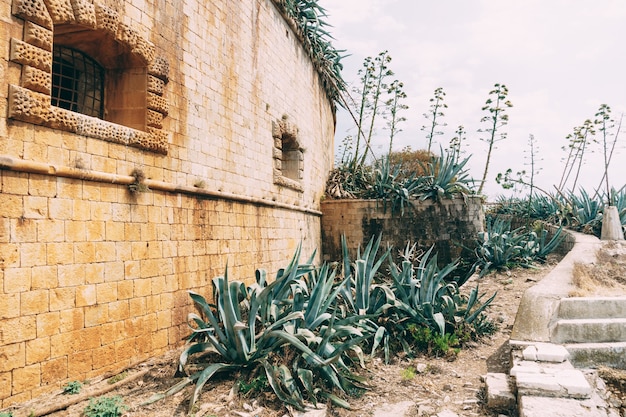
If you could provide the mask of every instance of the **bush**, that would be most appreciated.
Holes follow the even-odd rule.
[[[121,396],[113,396],[111,397],[101,397],[97,399],[91,398],[87,406],[84,411],[84,415],[87,417],[118,417],[122,415],[124,411],[129,408],[123,404],[123,400]]]

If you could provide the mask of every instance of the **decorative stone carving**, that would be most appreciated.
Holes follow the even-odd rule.
[[[165,58],[156,56],[156,48],[152,43],[140,36],[138,32],[131,27],[119,21],[119,14],[113,9],[97,1],[93,3],[89,0],[13,0],[12,14],[25,20],[23,40],[12,38],[10,48],[10,61],[23,65],[21,86],[11,85],[9,89],[9,118],[71,132],[112,142],[135,146],[156,152],[166,154],[168,149],[168,135],[161,130],[163,119],[169,112],[168,102],[163,96],[168,79],[169,65]],[[54,24],[77,23],[86,28],[98,29],[113,35],[116,41],[146,64],[148,68],[147,82],[148,86],[146,116],[146,123],[148,127],[144,132],[57,107],[51,106],[53,30]]]
[[[147,97],[147,108],[156,111],[163,114],[163,115],[167,115],[169,110],[168,107],[168,103],[166,99],[153,93],[148,92]]]
[[[26,21],[24,28],[24,41],[27,43],[40,48],[46,51],[52,52],[53,40],[53,32],[47,29],[32,22]]]
[[[131,50],[135,50],[137,48],[138,38],[140,37],[137,31],[134,30],[130,27],[124,23],[120,22],[118,26],[118,29],[116,33],[116,40],[129,46]]]
[[[51,72],[52,68],[52,53],[17,39],[13,38],[11,40],[11,44],[10,61],[25,65],[29,65],[43,71]]]
[[[51,119],[50,108],[50,96],[43,94],[34,92],[25,88],[13,85],[9,85],[9,117],[19,120],[36,124],[45,124]]]
[[[169,66],[168,61],[163,57],[156,57],[151,63],[148,69],[148,74],[156,77],[162,80],[166,83],[168,82]]]
[[[162,154],[167,154],[168,148],[167,146],[168,142],[168,136],[164,131],[148,127],[147,130],[149,134],[150,132],[149,138],[147,138],[148,143],[144,143],[142,147],[149,149]]]
[[[23,67],[21,84],[22,86],[31,90],[45,94],[50,95],[51,91],[51,72],[42,71],[36,68],[26,65]]]
[[[141,37],[138,37],[137,44],[135,48],[131,50],[132,53],[137,55],[142,58],[143,62],[147,65],[151,63],[154,59],[156,54],[155,46],[153,44]]]
[[[14,0],[13,3],[12,13],[17,16],[27,21],[31,21],[40,25],[47,29],[53,30],[53,24],[52,19],[43,0]]]
[[[79,123],[78,116],[80,114],[58,107],[50,106],[51,120],[50,118],[49,126],[53,128],[60,129],[66,131],[73,132],[77,132]]]
[[[119,14],[114,10],[100,3],[95,3],[96,25],[96,29],[101,29],[108,32],[116,35],[119,21]]]
[[[147,109],[147,124],[148,126],[156,128],[161,129],[162,127],[163,114],[160,113],[152,110]]]
[[[87,27],[95,29],[96,27],[96,20],[95,5],[86,0],[71,0],[74,15],[77,23]]]
[[[56,26],[58,24],[71,23],[75,22],[75,19],[72,6],[69,0],[44,0],[48,10],[53,22]]]
[[[148,75],[147,80],[148,84],[147,85],[148,91],[156,94],[160,96],[162,96],[164,92],[165,86],[165,82],[162,80],[154,76],[150,75]]]

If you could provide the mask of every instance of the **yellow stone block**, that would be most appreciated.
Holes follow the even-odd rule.
[[[106,283],[96,284],[96,291],[97,303],[102,304],[107,303],[118,300],[117,295],[117,284],[114,282],[104,282]]]
[[[68,375],[67,366],[67,356],[57,358],[41,363],[42,383],[46,384],[50,384],[54,382],[61,381],[67,379]]]
[[[82,221],[64,221],[65,235],[65,242],[84,242],[86,239],[86,222]],[[76,262],[81,262],[77,260]]]
[[[97,304],[99,305],[85,307],[85,327],[89,327],[96,326],[106,323],[109,319],[109,306],[106,304]]]
[[[0,334],[0,345],[8,345],[34,339],[36,338],[37,329],[35,316],[29,316],[25,317],[19,317],[3,320],[2,324],[3,330]]]
[[[0,346],[0,373],[11,371],[11,370],[25,366],[25,343],[24,342],[20,343],[17,343]]]
[[[75,287],[68,287],[66,288],[58,288],[50,290],[50,311],[58,311],[62,310],[71,309],[75,307]]]
[[[21,393],[38,386],[41,382],[41,368],[40,364],[34,364],[13,370],[12,385],[12,393]]]
[[[114,321],[122,321],[128,319],[130,316],[129,302],[126,300],[119,301],[108,303],[109,311],[109,320]]]
[[[2,171],[1,181],[2,188],[2,192],[8,195],[15,195],[16,197],[20,195],[28,195],[28,180],[29,174],[13,171]]]
[[[31,289],[35,290],[40,289],[48,289],[53,288],[58,286],[58,270],[57,266],[49,266],[38,266],[32,268],[32,276]]]
[[[151,279],[147,278],[142,279],[137,279],[133,280],[134,288],[134,297],[143,297],[151,295]],[[150,311],[152,310],[147,310]]]
[[[29,190],[29,195],[33,196],[46,197],[57,197],[57,188],[56,177],[49,176],[47,175],[31,174],[29,178],[28,184]],[[39,160],[38,158],[35,160]]]
[[[36,333],[38,338],[40,338],[54,335],[59,333],[61,323],[60,316],[60,312],[52,312],[48,313],[40,314],[36,316]]]
[[[97,301],[96,298],[96,285],[92,284],[88,285],[81,285],[76,288],[76,307],[81,307],[86,306],[95,305]]]
[[[68,376],[70,379],[79,380],[85,379],[87,373],[92,370],[92,365],[93,355],[91,351],[84,351],[71,354],[68,357]]]
[[[94,350],[93,353],[93,359],[92,363],[95,370],[109,366],[114,357],[115,353],[115,346],[112,344],[108,344],[110,345],[103,346]]]
[[[122,222],[110,221],[105,222],[105,240],[110,241],[120,242],[124,240],[125,236],[125,224]]]
[[[69,332],[81,329],[85,327],[85,321],[83,308],[74,308],[72,309],[64,310],[60,312],[60,325],[59,330],[62,332]]]
[[[37,242],[61,242],[65,241],[65,222],[57,219],[60,219],[52,214],[52,202],[56,200],[51,198],[51,210],[50,212],[53,220],[35,220],[37,228]],[[71,203],[69,206],[70,216],[71,218]]]
[[[125,267],[123,261],[115,261],[111,262],[106,262],[102,264],[105,266],[105,282],[116,282],[123,281],[125,278],[124,273],[125,275]]]
[[[11,393],[12,377],[12,372],[0,372],[0,400],[10,397]],[[0,405],[2,402],[0,401]]]
[[[49,218],[57,220],[69,220],[73,219],[73,200],[69,198],[49,198]]]
[[[22,316],[28,316],[33,314],[37,314],[44,313],[48,312],[49,304],[49,290],[42,289],[38,290],[30,291],[20,293],[20,312]]]
[[[104,263],[92,263],[85,265],[85,283],[89,284],[98,283],[104,282]]]
[[[131,281],[119,281],[117,284],[117,295],[118,299],[123,300],[127,300],[133,297],[133,282]]]
[[[78,221],[87,221],[91,219],[91,206],[90,201],[82,199],[84,200],[73,200],[73,220]]]
[[[86,240],[92,242],[101,241],[105,241],[105,221],[90,221],[86,223],[86,228],[85,226],[86,234]]]
[[[43,219],[48,218],[48,198],[44,197],[26,196],[23,199],[23,210],[22,214],[24,218],[34,218]]]
[[[28,341],[27,341],[25,345],[26,349],[26,364],[29,365],[42,362],[50,359],[50,355],[51,351],[50,346],[50,337],[46,337]]]
[[[48,243],[46,246],[47,261],[48,265],[66,265],[74,263],[73,248],[73,244],[64,242],[56,242],[54,243]]]
[[[41,266],[46,265],[46,247],[45,243],[24,243],[20,245],[20,263],[21,267],[25,268],[35,266]]]
[[[32,270],[29,268],[6,268],[4,271],[4,292],[8,294],[12,293],[28,291],[31,289],[31,276]]]
[[[37,242],[37,221],[30,219],[17,218],[19,219],[10,219],[10,226],[11,240],[16,243],[27,242]]]
[[[74,287],[85,284],[85,265],[81,264],[71,264],[67,265],[58,265],[58,276],[59,287]]]
[[[11,318],[19,317],[20,313],[20,293],[4,294],[0,292],[0,320],[4,319]]]
[[[95,245],[95,262],[110,262],[116,260],[116,253],[115,242],[95,242],[94,247]]]

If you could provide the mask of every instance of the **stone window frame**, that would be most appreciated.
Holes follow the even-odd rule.
[[[33,0],[13,0],[12,14],[24,20],[23,39],[10,38],[10,61],[22,65],[20,85],[9,84],[8,118],[75,133],[163,154],[168,153],[168,134],[162,130],[162,122],[169,112],[169,104],[163,93],[168,80],[169,65],[166,59],[156,55],[155,45],[140,36],[138,32],[120,21],[119,14],[102,3],[85,0],[61,0],[55,1]],[[80,28],[97,32],[125,51],[134,64],[143,66],[143,72],[134,76],[145,78],[145,109],[143,128],[139,129],[70,111],[51,105],[52,67],[52,53],[55,36],[55,28]],[[90,55],[89,51],[82,51]]]
[[[272,122],[273,152],[273,175],[275,184],[295,190],[299,192],[303,192],[302,181],[304,177],[304,149],[300,144],[298,127],[289,121],[288,116],[283,115],[281,119]]]

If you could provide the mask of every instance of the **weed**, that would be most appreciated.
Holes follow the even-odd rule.
[[[257,393],[265,391],[269,386],[268,380],[266,375],[267,374],[263,373],[247,381],[241,378],[237,383],[239,392],[241,392],[245,396],[249,394]]]
[[[68,381],[63,387],[63,393],[66,394],[78,394],[82,388],[83,384],[79,381]]]
[[[84,412],[85,417],[118,417],[122,415],[124,411],[128,409],[128,406],[124,405],[122,396],[113,396],[109,397],[91,398],[89,403],[85,409]]]
[[[132,172],[131,171],[131,176],[135,178],[134,182],[128,185],[129,191],[133,194],[149,191],[148,186],[144,182],[146,179],[145,173],[139,168],[134,168]]]
[[[13,417],[13,416],[12,412],[0,412],[0,417]]]
[[[126,371],[123,372],[112,377],[108,379],[108,383],[110,384],[114,384],[124,379],[128,376],[128,372]]]
[[[411,366],[401,371],[401,377],[403,381],[410,381],[414,379],[416,375],[416,371],[414,367]]]

